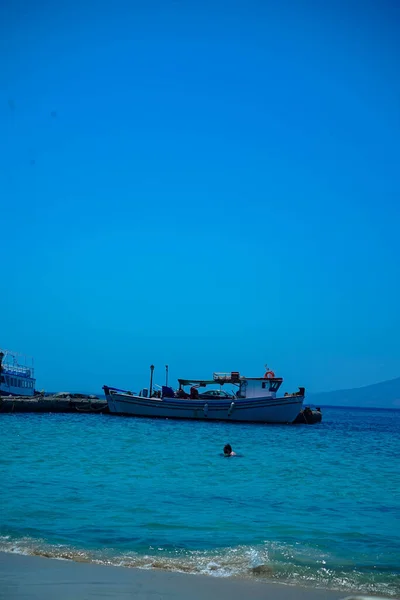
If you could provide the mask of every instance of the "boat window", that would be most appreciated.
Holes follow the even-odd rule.
[[[268,389],[272,392],[276,392],[279,389],[280,383],[279,381],[273,381],[269,380],[269,381],[262,382],[262,388],[264,389]]]

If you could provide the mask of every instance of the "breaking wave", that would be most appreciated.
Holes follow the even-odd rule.
[[[222,548],[215,550],[188,550],[158,547],[149,547],[147,552],[119,552],[112,548],[89,550],[61,544],[53,546],[41,539],[35,539],[28,537],[13,539],[9,536],[0,536],[0,551],[20,554],[122,567],[146,569],[156,569],[221,577],[232,577],[237,576],[285,584],[308,586],[343,591],[350,598],[358,598],[366,594],[382,595],[386,597],[396,597],[400,594],[399,573],[397,568],[381,570],[371,569],[370,566],[354,568],[350,565],[332,565],[329,556],[319,556],[310,554],[310,549],[265,542],[261,547],[240,546],[233,548]]]

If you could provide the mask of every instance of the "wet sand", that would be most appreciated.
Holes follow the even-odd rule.
[[[88,599],[145,600],[289,600],[339,600],[351,596],[345,593],[232,578],[222,578],[200,575],[193,575],[157,570],[148,570],[83,563],[0,552],[0,600],[84,600]]]

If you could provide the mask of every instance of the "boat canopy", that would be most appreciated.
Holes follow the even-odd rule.
[[[217,382],[213,379],[214,380],[206,380],[186,379],[178,379],[179,385],[182,386],[193,385],[197,385],[200,387],[205,387],[205,386],[214,384]]]

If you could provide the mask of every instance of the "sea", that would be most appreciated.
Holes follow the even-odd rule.
[[[123,566],[207,574],[218,577],[240,577],[391,597],[400,597],[400,410],[323,408],[322,424],[292,426],[140,419],[94,414],[0,414],[0,547],[2,551]],[[229,442],[238,456],[225,458],[222,449]]]

